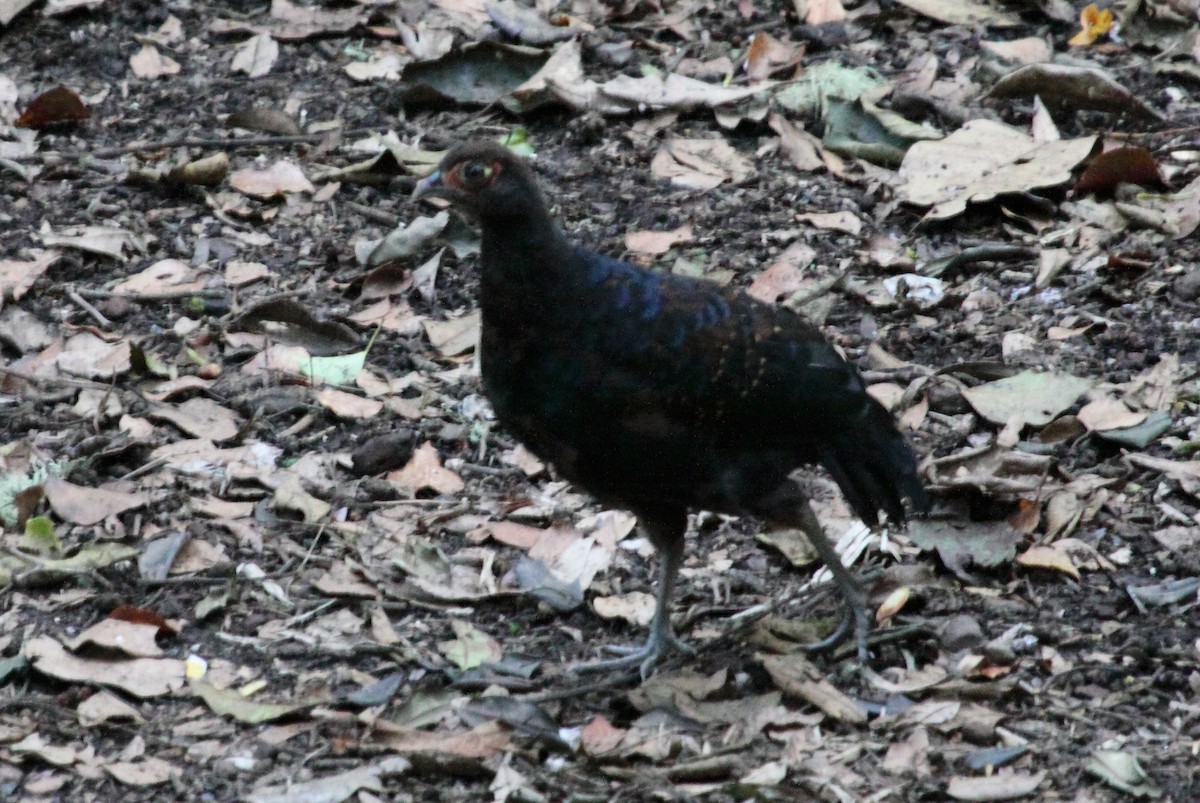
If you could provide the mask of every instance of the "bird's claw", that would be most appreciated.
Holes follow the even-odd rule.
[[[658,655],[665,654],[668,648],[690,655],[697,655],[697,650],[689,644],[673,634],[664,637],[665,643],[662,649],[658,651]],[[619,656],[648,655],[649,643],[638,647],[619,645],[610,645],[605,648],[610,652]]]
[[[652,646],[648,643],[640,648],[623,648],[629,651],[621,657],[576,665],[568,668],[569,672],[580,674],[612,671],[627,670],[637,666],[643,680],[647,679],[663,652],[661,645]],[[622,650],[622,648],[609,648],[617,650]]]
[[[673,634],[667,634],[657,638],[652,637],[640,647],[619,646],[615,645],[607,648],[610,652],[618,653],[621,657],[576,665],[568,668],[569,672],[582,674],[599,672],[625,670],[638,666],[641,679],[646,680],[661,657],[671,650],[678,650],[690,655],[696,654],[696,650]]]
[[[817,641],[803,645],[802,649],[806,652],[814,653],[828,651],[841,643],[853,632],[856,641],[858,660],[865,665],[870,659],[868,640],[870,626],[868,613],[865,605],[848,602],[842,620],[831,634]]]

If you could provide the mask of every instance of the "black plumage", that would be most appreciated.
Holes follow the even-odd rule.
[[[670,631],[669,608],[683,547],[689,508],[748,515],[802,528],[832,572],[853,616],[822,646],[829,646],[855,626],[860,656],[865,659],[868,623],[863,590],[839,560],[791,473],[803,464],[821,464],[832,475],[856,514],[873,527],[881,510],[894,522],[904,520],[906,496],[918,511],[929,507],[912,452],[886,410],[867,393],[859,373],[801,316],[704,281],[657,273],[571,245],[550,215],[528,164],[507,149],[491,142],[469,142],[449,150],[437,171],[419,182],[415,196],[443,196],[481,224],[482,380],[500,422],[536,454],[607,505],[631,510],[660,554],[658,608],[647,645],[624,658],[589,665],[594,669],[641,665],[644,675],[668,645],[683,647]]]

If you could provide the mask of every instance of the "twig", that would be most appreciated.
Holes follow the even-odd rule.
[[[628,682],[629,676],[637,671],[637,667],[631,667],[628,672],[614,675],[605,680],[587,684],[572,683],[569,687],[546,691],[536,694],[518,696],[514,698],[525,702],[540,703],[576,697],[598,691],[604,691],[624,685]]]
[[[291,135],[268,135],[264,136],[199,138],[191,137],[145,142],[135,142],[119,147],[90,152],[79,152],[64,154],[78,158],[109,158],[135,152],[151,151],[184,147],[232,147],[320,142],[336,131],[331,130],[322,133]],[[375,126],[342,130],[341,134],[347,136],[367,133],[378,130]]]
[[[886,381],[909,382],[918,379],[932,376],[935,371],[925,366],[911,365],[888,369],[865,370],[860,372],[863,380],[869,384]]]
[[[397,222],[397,218],[395,214],[389,213],[364,204],[351,201],[345,201],[341,204],[346,208],[355,212],[373,221],[392,228],[396,226]]]
[[[465,462],[457,467],[464,473],[505,478],[520,476],[524,473],[519,468],[513,467],[495,467]]]
[[[101,326],[109,329],[113,328],[113,323],[102,314],[96,307],[80,296],[78,292],[73,288],[68,288],[66,292],[68,299],[73,302],[81,308],[97,322]]]
[[[108,390],[113,386],[88,380],[73,379],[62,377],[41,377],[0,365],[0,374],[12,377],[29,383],[37,387],[58,385],[88,389]]]
[[[206,289],[198,290],[188,290],[182,289],[168,290],[151,293],[143,293],[133,294],[91,289],[81,289],[77,291],[79,295],[86,298],[101,299],[118,298],[134,302],[147,302],[173,300],[192,297],[220,299],[228,296],[227,291]]]
[[[132,470],[119,478],[119,481],[126,481],[141,476],[150,472],[162,465],[168,462],[166,457],[160,457],[146,463],[139,467]]]
[[[936,277],[969,264],[986,261],[999,261],[1006,262],[1035,259],[1039,256],[1037,249],[1018,245],[996,244],[987,244],[965,249],[946,258],[931,261],[919,267],[917,272],[925,276]]]

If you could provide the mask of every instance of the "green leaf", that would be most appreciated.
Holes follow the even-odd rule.
[[[313,357],[301,368],[306,375],[323,383],[335,385],[350,385],[366,365],[367,349],[352,354],[323,357]]]
[[[46,516],[31,517],[26,522],[24,536],[21,542],[21,549],[39,554],[60,554],[62,550],[62,544],[55,532],[53,522]]]
[[[256,702],[234,691],[219,689],[205,682],[192,680],[189,684],[192,691],[206,703],[213,712],[230,717],[238,721],[250,724],[259,724],[279,719],[309,707],[311,703],[299,703],[277,704]]]
[[[528,130],[523,126],[517,126],[507,134],[499,138],[499,142],[510,150],[519,155],[526,158],[532,158],[536,156],[536,151],[530,139]]]

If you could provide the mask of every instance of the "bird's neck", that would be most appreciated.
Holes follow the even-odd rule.
[[[524,302],[537,304],[539,299],[551,296],[571,282],[573,274],[574,252],[558,225],[547,214],[485,222],[482,231],[481,255],[482,271],[481,282],[485,307],[500,292],[506,297],[525,296]]]

